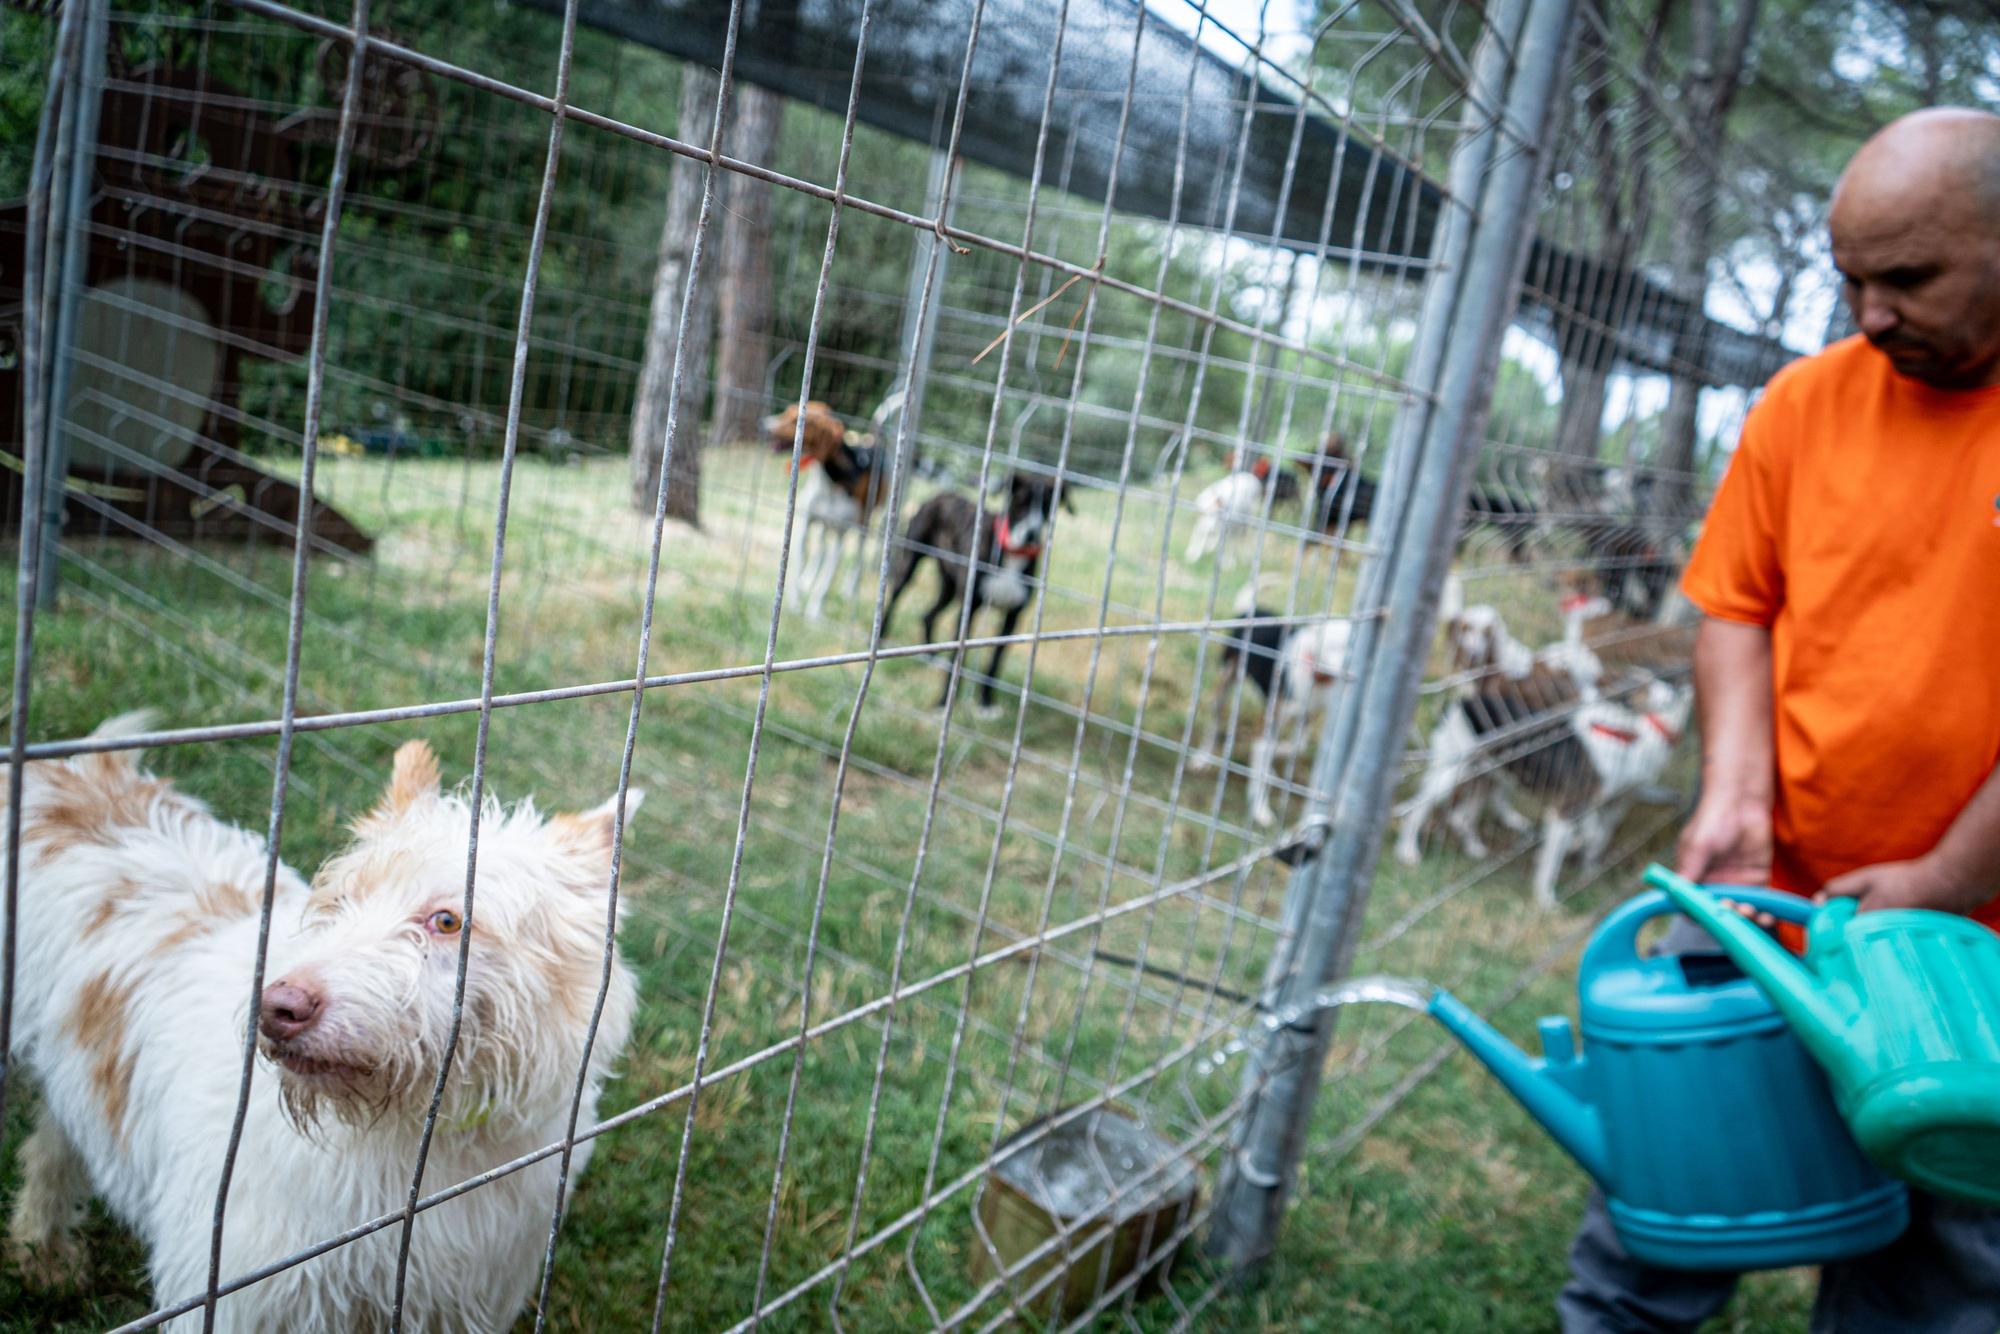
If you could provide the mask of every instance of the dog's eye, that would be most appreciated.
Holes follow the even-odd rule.
[[[433,935],[444,936],[456,935],[461,928],[462,922],[459,914],[449,909],[441,909],[431,914],[426,923],[427,928]]]

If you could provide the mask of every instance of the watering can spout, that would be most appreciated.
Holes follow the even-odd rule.
[[[1554,1064],[1569,1061],[1570,1051],[1550,1049],[1550,1061],[1535,1061],[1449,992],[1439,988],[1430,1002],[1429,1012],[1476,1056],[1570,1155],[1598,1182],[1608,1184],[1609,1156],[1599,1115],[1551,1071]]]
[[[1713,935],[1740,968],[1761,986],[1814,1055],[1833,1072],[1844,1069],[1857,1060],[1855,1015],[1851,1007],[1807,966],[1777,943],[1769,934],[1723,903],[1717,895],[1656,864],[1647,868],[1645,880],[1668,894],[1685,914]],[[1843,900],[1819,914],[1852,912],[1852,900]],[[1817,921],[1808,936],[1815,941],[1827,934]]]

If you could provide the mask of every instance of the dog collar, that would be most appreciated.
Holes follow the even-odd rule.
[[[1588,725],[1593,733],[1624,744],[1632,744],[1640,738],[1637,730],[1621,728],[1602,722],[1593,722]],[[1679,733],[1656,714],[1642,715],[1642,721],[1651,727],[1670,745],[1678,744]]]
[[[844,440],[840,448],[830,453],[823,464],[828,480],[837,486],[850,486],[873,471],[872,454],[866,456],[853,445]]]
[[[1566,614],[1576,611],[1587,605],[1594,600],[1592,596],[1587,594],[1573,594],[1563,598],[1560,603],[1560,610]]]
[[[1041,544],[1035,543],[1016,546],[1011,542],[1011,527],[1007,515],[1003,513],[995,517],[994,533],[1001,550],[1007,556],[1032,558],[1039,555],[1042,549]]]

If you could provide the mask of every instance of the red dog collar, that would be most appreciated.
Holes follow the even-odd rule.
[[[1011,528],[1007,514],[1003,513],[996,517],[994,525],[995,536],[1003,554],[1007,556],[1033,558],[1040,554],[1042,547],[1039,543],[1017,546],[1011,542]]]
[[[1632,744],[1640,738],[1636,730],[1624,729],[1602,722],[1593,722],[1589,725],[1592,732],[1623,744]],[[1670,745],[1677,744],[1680,735],[1656,714],[1642,715],[1642,721],[1660,734]]]

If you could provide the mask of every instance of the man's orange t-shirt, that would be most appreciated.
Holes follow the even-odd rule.
[[[1846,870],[1928,853],[2000,761],[2000,386],[1964,392],[1939,391],[1895,374],[1887,358],[1856,336],[1782,369],[1752,410],[1682,581],[1688,599],[1710,616],[1769,627],[1773,643],[1777,782],[1774,884],[1807,895]],[[1973,915],[2000,928],[2000,899]]]

